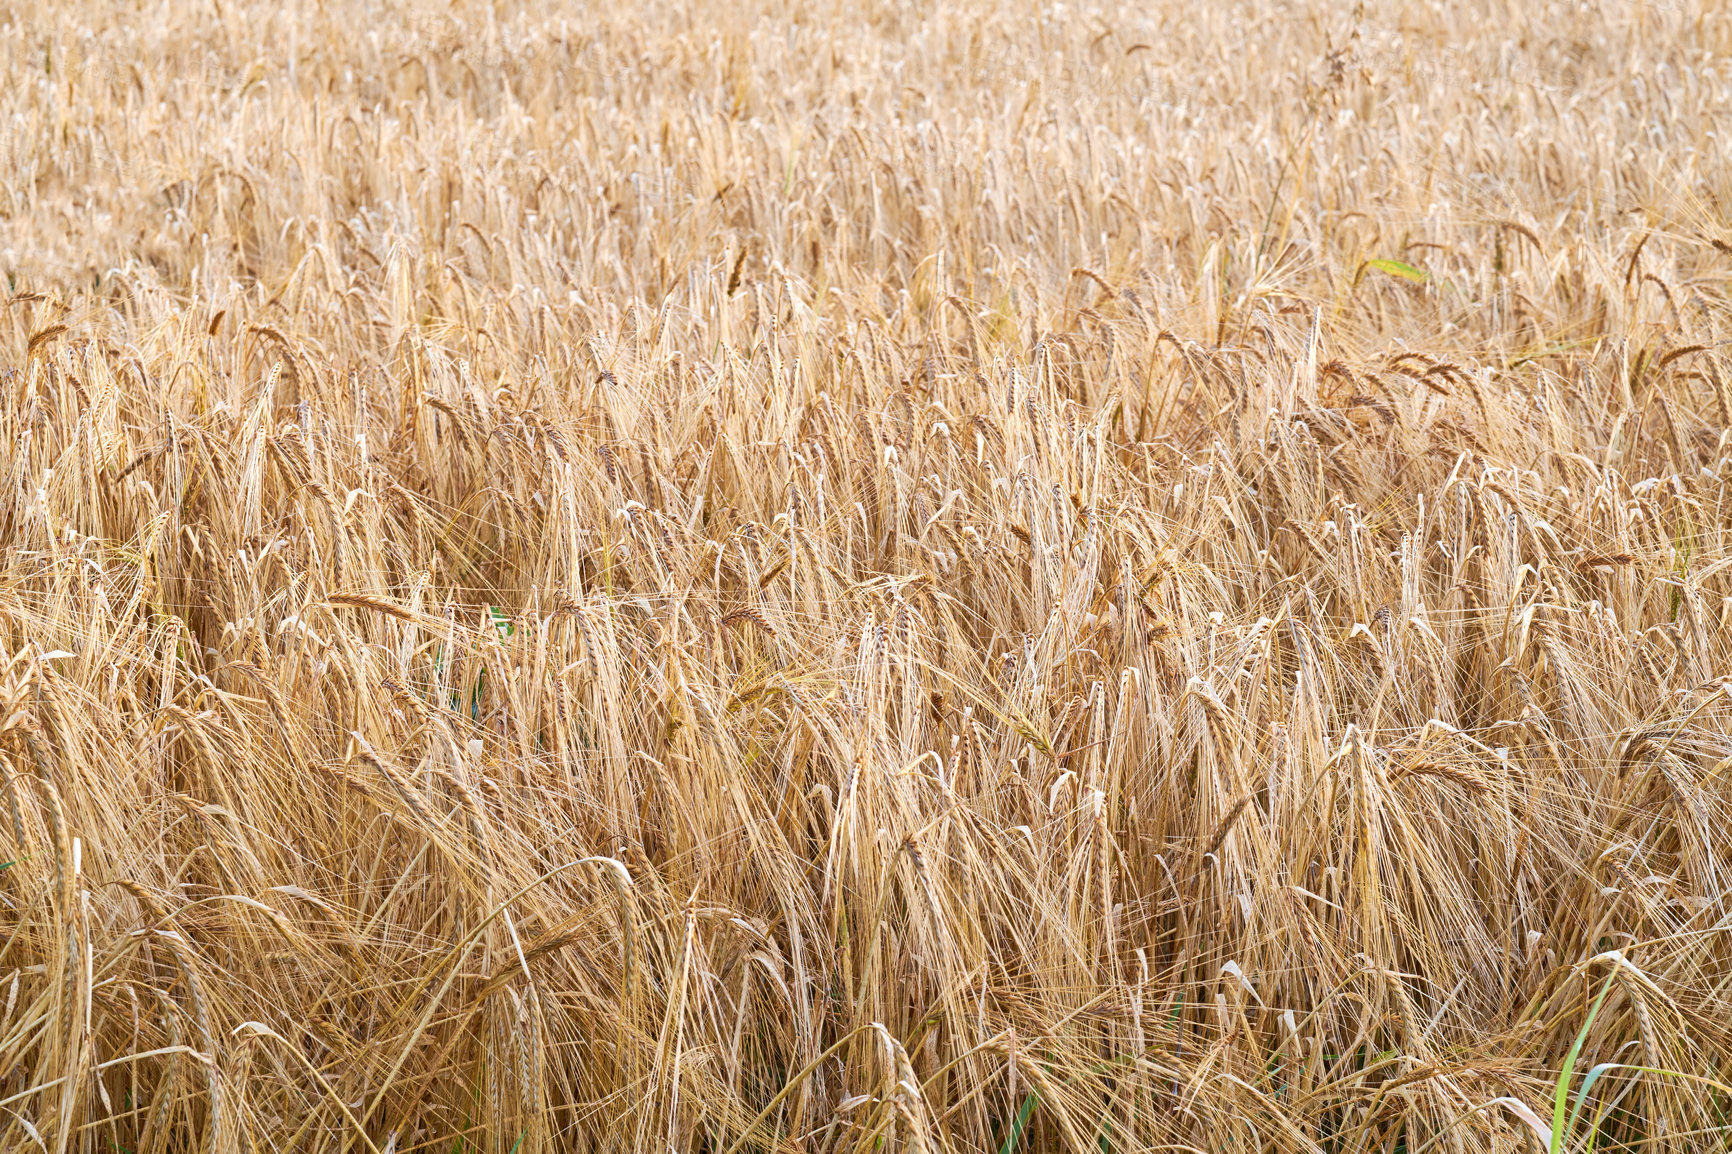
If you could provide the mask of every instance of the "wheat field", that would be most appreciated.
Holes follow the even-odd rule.
[[[1732,1149],[1732,162],[1732,15],[1715,0],[1036,5],[984,0],[587,4],[396,0],[8,0],[0,5],[0,941],[0,1151],[718,1154],[1676,1152]]]

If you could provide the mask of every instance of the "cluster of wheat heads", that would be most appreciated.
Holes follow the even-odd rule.
[[[0,1147],[8,1151],[997,1152],[1695,1151],[1724,1148],[1732,1070],[1732,680],[1728,309],[1732,28],[1716,3],[1249,5],[695,4],[603,11],[530,5],[27,0],[0,6],[0,793]]]

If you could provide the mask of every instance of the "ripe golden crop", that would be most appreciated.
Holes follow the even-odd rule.
[[[1707,0],[1090,6],[969,1],[611,5],[349,0],[0,2],[0,1149],[45,1151],[956,1152],[1688,1151],[1722,1149],[1732,1096],[1732,524],[1730,16]]]

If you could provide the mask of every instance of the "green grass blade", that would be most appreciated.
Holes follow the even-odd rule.
[[[1418,284],[1425,284],[1431,281],[1430,273],[1404,262],[1381,258],[1366,261],[1367,266],[1387,274]]]
[[[1614,1063],[1600,1063],[1590,1068],[1575,1096],[1568,1120],[1568,1130],[1573,1132],[1588,1094],[1594,1085],[1607,1070],[1613,1068]]]
[[[1570,1082],[1574,1067],[1586,1038],[1609,992],[1616,972],[1605,981],[1567,1055],[1558,1077],[1554,1093],[1554,1106],[1552,1122],[1551,1154],[1561,1154],[1565,1137],[1565,1126]],[[1583,1093],[1591,1083],[1584,1083]],[[1603,1071],[1603,1066],[1594,1068]]]

